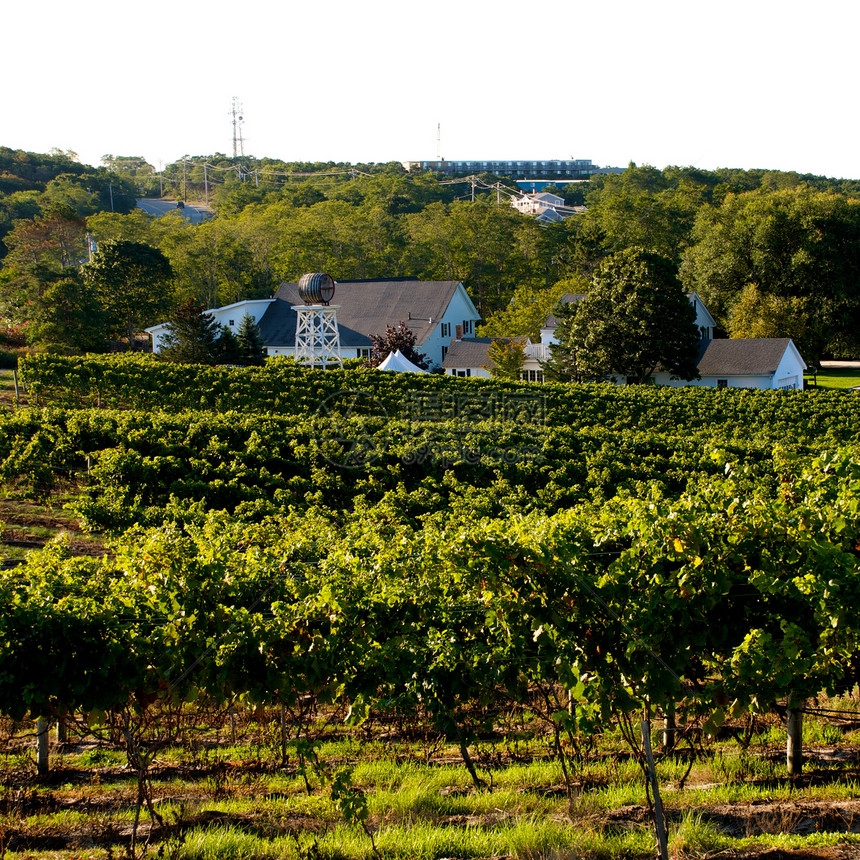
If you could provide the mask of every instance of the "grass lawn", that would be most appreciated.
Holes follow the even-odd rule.
[[[849,368],[825,368],[817,374],[817,385],[820,388],[835,389],[848,389],[856,386],[860,386],[860,368]],[[815,385],[815,378],[810,374],[805,374],[806,385],[811,388]]]

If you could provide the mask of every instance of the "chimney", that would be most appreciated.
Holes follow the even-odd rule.
[[[459,324],[455,326],[455,340],[460,342],[463,338],[463,324]]]

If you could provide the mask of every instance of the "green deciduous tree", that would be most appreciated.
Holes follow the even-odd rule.
[[[158,195],[160,188],[155,167],[147,162],[142,156],[115,156],[111,154],[102,155],[101,162],[109,171],[133,182],[136,190],[144,197]]]
[[[104,314],[91,290],[78,271],[74,270],[57,275],[44,284],[38,297],[32,301],[29,323],[25,329],[28,342],[47,351],[76,352],[103,352],[106,345],[106,331]]]
[[[670,260],[640,248],[631,248],[611,255],[598,267],[590,290],[572,311],[570,325],[557,330],[559,343],[554,356],[565,356],[583,377],[589,379],[607,379],[615,373],[644,382],[660,367],[685,380],[697,377],[696,362],[700,339],[695,323],[695,312],[683,291]]]
[[[530,281],[537,285],[544,282],[544,260],[538,252],[541,229],[532,218],[522,215],[512,208],[479,201],[454,203],[449,206],[439,203],[430,204],[422,212],[406,216],[411,241],[407,256],[411,269],[430,279],[463,281],[482,315],[486,316],[506,306],[517,287]]]
[[[280,278],[292,280],[309,271],[332,271],[339,279],[358,279],[402,275],[400,260],[403,254],[402,230],[397,219],[389,214],[381,204],[372,201],[357,207],[342,200],[327,200],[311,206],[297,206],[281,201],[261,215],[272,236],[270,256],[273,268]]]
[[[676,260],[689,238],[697,209],[703,204],[708,189],[694,178],[661,171],[647,165],[638,167],[632,163],[622,174],[601,176],[587,196],[588,212],[582,217],[587,232],[593,239],[598,236],[604,254],[630,247],[640,246]]]
[[[809,299],[810,324],[821,332],[823,342],[831,349],[855,350],[860,344],[860,203],[840,195],[819,192],[803,185],[773,192],[764,190],[726,197],[720,208],[705,207],[698,215],[693,236],[695,244],[686,252],[680,274],[687,289],[698,292],[722,325],[729,329],[729,315],[745,288],[753,284],[762,296]],[[820,357],[820,349],[804,357],[816,363]],[[790,334],[780,327],[774,333]]]
[[[122,240],[140,242],[157,246],[157,233],[153,226],[153,216],[140,209],[136,209],[127,214],[101,212],[86,218],[87,230],[98,243],[108,240]]]
[[[531,284],[527,284],[518,288],[507,306],[493,314],[478,331],[480,336],[499,337],[514,337],[527,336],[536,338],[551,312],[565,293],[581,293],[586,291],[588,283],[587,278],[570,278],[559,281],[550,287],[536,287]]]
[[[71,209],[57,208],[37,218],[18,221],[13,230],[4,238],[9,253],[4,261],[6,265],[22,268],[31,265],[42,265],[56,271],[80,264],[85,252],[85,224]]]
[[[525,355],[526,339],[500,338],[493,341],[488,350],[488,354],[491,364],[487,367],[492,377],[506,380],[519,381],[525,361]]]
[[[127,337],[129,351],[133,348],[135,332],[143,326],[157,322],[156,316],[169,305],[172,274],[170,263],[162,252],[146,244],[121,240],[109,240],[100,246],[89,264],[83,267],[85,283],[92,289],[97,300],[107,315],[109,324],[114,333]]]
[[[790,297],[763,293],[754,285],[750,284],[738,295],[728,314],[728,331],[732,338],[773,338],[790,337],[803,356],[820,356],[825,347],[825,337],[821,325],[817,323],[813,297]]]

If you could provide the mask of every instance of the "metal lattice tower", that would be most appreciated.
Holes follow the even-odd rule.
[[[322,273],[304,274],[299,282],[299,294],[307,304],[292,306],[297,315],[297,321],[295,343],[295,360],[300,363],[324,369],[331,365],[342,367],[342,360],[336,310],[341,306],[328,304],[335,291],[334,281],[329,275]]]
[[[244,144],[242,134],[242,125],[244,120],[242,107],[238,97],[232,97],[232,114],[233,136],[233,158],[244,156]]]
[[[295,345],[295,358],[297,362],[325,369],[333,364],[342,367],[342,361],[336,311],[340,306],[304,305],[292,307],[298,314]]]

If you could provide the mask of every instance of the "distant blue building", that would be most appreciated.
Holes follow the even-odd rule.
[[[543,180],[527,179],[516,180],[516,185],[523,191],[527,193],[541,193],[549,186],[554,186],[560,190],[568,186],[587,181],[578,179],[547,179]]]
[[[514,160],[510,161],[450,161],[442,159],[435,161],[407,161],[402,163],[405,169],[411,171],[433,171],[449,175],[487,173],[515,178],[548,178],[587,179],[600,169],[588,159],[529,161]]]

